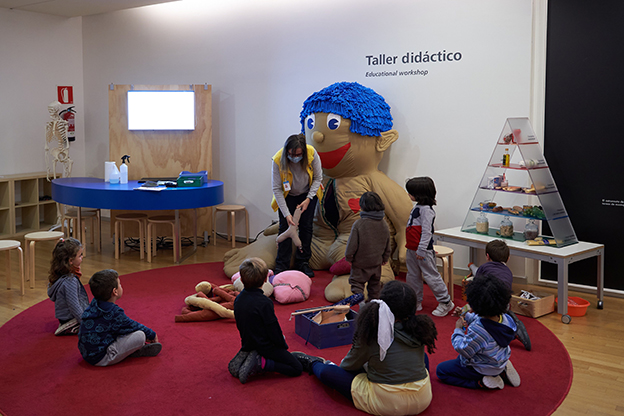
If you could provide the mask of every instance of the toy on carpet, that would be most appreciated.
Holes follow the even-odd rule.
[[[312,280],[306,275],[303,272],[295,270],[287,270],[276,275],[271,278],[270,281],[273,285],[273,294],[276,301],[283,304],[302,302],[308,299],[310,295]]]
[[[234,318],[234,314],[233,309],[234,301],[239,292],[233,289],[233,285],[224,285],[220,287],[212,285],[208,282],[204,281],[198,284],[195,289],[197,293],[186,298],[185,301],[186,306],[182,309],[181,314],[175,316],[175,322],[185,322],[208,321],[224,318]]]
[[[267,279],[264,283],[261,288],[265,296],[270,297],[273,293],[274,289],[271,280],[274,274],[272,270],[268,270]],[[240,272],[236,272],[231,278],[234,290],[240,292],[244,289],[244,285],[240,278]]]
[[[385,218],[391,231],[391,246],[399,263],[392,261],[382,267],[382,283],[395,279],[393,268],[398,271],[400,264],[405,264],[405,229],[412,207],[412,203],[405,189],[379,170],[378,166],[385,152],[398,138],[398,132],[392,128],[392,119],[389,106],[381,96],[371,89],[354,82],[338,82],[311,95],[303,104],[300,120],[307,143],[313,146],[319,155],[323,170],[323,196],[319,201],[315,214],[311,247],[312,255],[309,264],[312,269],[326,270],[345,257],[346,244],[353,224],[359,217],[359,199],[364,192],[371,191],[378,193],[386,207]],[[274,266],[277,248],[271,235],[278,233],[278,224],[270,227],[253,243],[243,248],[231,250],[224,255],[224,272],[229,276],[235,273],[244,259],[251,257],[258,257],[264,260],[270,268]],[[348,273],[334,277],[325,290],[325,297],[330,302],[335,302],[351,295]]]

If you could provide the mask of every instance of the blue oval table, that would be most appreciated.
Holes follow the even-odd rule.
[[[179,234],[179,209],[194,209],[194,250],[181,257],[179,252],[175,262],[178,264],[197,250],[197,208],[208,207],[221,204],[224,200],[223,182],[215,180],[209,180],[201,186],[195,187],[168,188],[157,191],[136,189],[142,185],[135,181],[130,181],[126,184],[112,184],[98,178],[82,177],[54,178],[51,189],[53,200],[59,203],[78,207],[77,228],[80,229],[81,223],[81,208],[91,208],[125,210],[175,210],[176,229]]]

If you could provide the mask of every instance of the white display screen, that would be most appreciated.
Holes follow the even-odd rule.
[[[128,107],[128,130],[195,130],[195,102],[194,91],[133,91],[128,91],[127,99]]]

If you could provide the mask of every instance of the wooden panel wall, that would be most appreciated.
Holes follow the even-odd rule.
[[[197,172],[205,169],[208,173],[208,178],[212,178],[212,105],[210,85],[112,85],[109,89],[109,160],[115,161],[119,167],[123,155],[130,155],[128,174],[128,180],[138,180],[144,177],[177,177],[181,171]],[[128,131],[127,108],[127,91],[132,89],[139,90],[188,90],[192,88],[195,92],[196,118],[196,128],[192,131]],[[212,208],[200,208],[198,212],[198,232],[211,231]],[[180,210],[183,236],[192,236],[192,210]],[[157,230],[161,235],[169,235],[172,231],[163,226]],[[158,211],[147,211],[148,216],[174,212]],[[131,223],[127,235],[138,235],[138,229],[133,230]],[[111,223],[114,223],[114,216],[123,211],[111,211]]]

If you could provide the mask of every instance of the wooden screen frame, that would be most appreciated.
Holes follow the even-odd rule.
[[[208,179],[212,178],[212,108],[211,85],[205,84],[187,85],[111,85],[108,92],[109,100],[109,160],[121,165],[121,156],[130,155],[130,162],[128,166],[128,180],[138,180],[144,177],[177,177],[181,171],[197,172],[205,170],[208,174]],[[189,90],[195,91],[196,130],[186,131],[128,130],[127,103],[127,90]],[[212,208],[198,208],[198,232],[212,231]],[[192,236],[192,210],[180,210],[182,236]],[[133,223],[124,224],[124,235],[138,236],[138,230]],[[173,214],[173,211],[144,211],[148,216],[168,214]],[[115,216],[128,211],[111,210],[111,224],[115,223]],[[164,226],[159,226],[156,231],[168,235],[172,232]],[[111,225],[111,234],[115,228]]]

